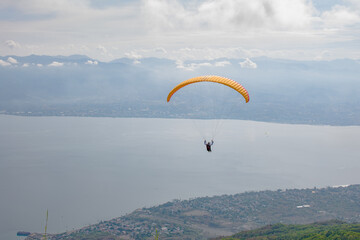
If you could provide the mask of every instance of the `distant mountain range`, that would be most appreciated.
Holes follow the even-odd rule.
[[[135,59],[123,58],[108,62],[101,62],[83,55],[63,56],[42,56],[32,55],[27,57],[11,56],[0,57],[0,113],[7,114],[46,116],[86,116],[188,118],[228,118],[287,123],[343,125],[360,125],[360,61],[347,59],[330,61],[298,61],[263,58],[245,59],[218,59],[198,61],[181,61],[153,58]],[[205,93],[200,89],[183,93],[174,104],[165,102],[168,93],[178,82],[200,75],[220,75],[236,80],[250,92],[250,103],[244,104],[238,96],[222,95],[228,100],[227,105],[234,105],[233,109],[222,116],[216,113],[210,117],[207,103],[198,103],[214,98],[213,92]],[[214,105],[218,109],[225,103],[216,100]],[[199,100],[191,101],[193,95],[203,96]]]
[[[76,240],[85,239],[110,240],[131,239],[135,240],[154,239],[155,232],[159,232],[159,239],[193,239],[204,240],[213,237],[234,235],[235,240],[245,235],[259,236],[267,231],[267,235],[286,234],[289,228],[300,230],[296,234],[303,234],[304,226],[287,226],[283,224],[304,224],[327,221],[334,219],[349,223],[360,222],[360,185],[352,185],[348,186],[339,186],[317,189],[291,189],[272,191],[248,192],[239,194],[197,198],[189,200],[174,200],[161,205],[148,208],[138,209],[131,213],[121,217],[105,221],[76,230],[50,236],[52,240],[69,239]],[[241,231],[254,229],[275,223],[274,227],[266,227],[257,231],[252,231],[240,234],[235,234]],[[44,235],[33,233],[27,239],[40,240]],[[325,229],[320,226],[313,225],[318,233]],[[277,233],[267,230],[277,228]],[[277,239],[275,238],[253,238],[257,239]],[[296,238],[280,238],[284,239],[298,239]],[[343,226],[343,230],[348,227]]]

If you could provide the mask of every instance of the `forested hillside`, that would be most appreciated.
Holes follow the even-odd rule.
[[[249,239],[254,240],[269,240],[273,239],[292,240],[299,240],[322,239],[333,240],[337,239],[346,240],[351,240],[360,239],[360,224],[351,224],[339,221],[334,220],[332,221],[322,222],[304,225],[290,225],[280,224],[270,225],[257,229],[249,231],[244,231],[234,235],[230,237],[218,238],[216,239],[227,240],[245,240]]]

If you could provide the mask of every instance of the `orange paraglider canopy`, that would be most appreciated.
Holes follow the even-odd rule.
[[[249,103],[249,95],[246,89],[241,85],[235,81],[224,77],[218,76],[198,76],[200,77],[195,77],[184,81],[179,84],[172,89],[167,98],[167,102],[169,102],[174,93],[176,92],[180,89],[190,84],[196,83],[199,82],[212,82],[222,84],[227,86],[235,90],[241,94],[244,98],[247,104],[248,101]]]

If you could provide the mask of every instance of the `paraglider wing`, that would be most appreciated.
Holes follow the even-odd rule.
[[[224,77],[216,76],[200,76],[198,77],[192,78],[184,81],[179,84],[172,89],[167,98],[167,102],[169,102],[174,93],[178,91],[180,89],[190,84],[196,83],[199,82],[212,82],[222,84],[232,88],[241,94],[245,99],[246,103],[249,102],[249,95],[246,89],[241,85],[235,81]]]

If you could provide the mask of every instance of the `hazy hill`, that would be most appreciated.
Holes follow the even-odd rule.
[[[350,185],[352,186],[305,189],[296,189],[272,191],[248,192],[239,194],[197,198],[189,200],[176,200],[157,206],[139,209],[127,215],[70,232],[52,236],[53,239],[152,239],[157,229],[161,239],[205,239],[218,236],[228,236],[244,230],[249,230],[271,224],[304,224],[335,219],[348,222],[360,222],[360,185]],[[40,239],[40,235],[33,234],[31,239]],[[111,236],[113,238],[105,238]]]
[[[189,104],[183,104],[181,108],[173,108],[166,101],[167,94],[178,83],[191,77],[202,75],[219,75],[231,78],[242,84],[250,92],[250,102],[245,105],[235,106],[234,110],[221,117],[265,121],[296,123],[343,125],[360,125],[360,66],[359,61],[346,59],[333,61],[295,61],[264,58],[244,59],[220,59],[186,62],[181,62],[168,59],[147,58],[143,59],[118,59],[111,62],[101,62],[81,55],[67,56],[40,56],[32,55],[27,57],[9,56],[0,57],[0,113],[27,115],[107,116],[120,117],[178,117],[187,118],[196,110]],[[190,92],[184,95],[184,100],[195,93]],[[202,113],[194,117],[208,117]],[[237,103],[242,99],[233,99]],[[212,98],[212,93],[207,98]]]

